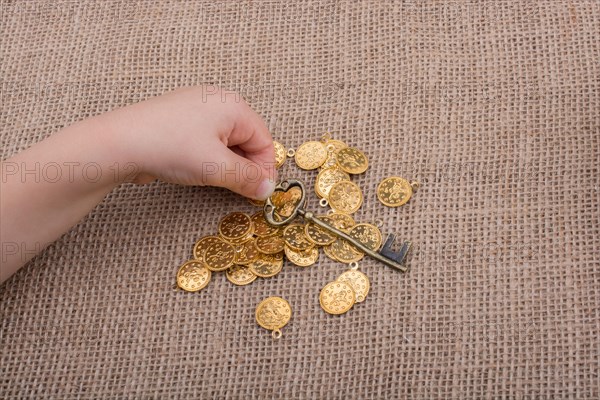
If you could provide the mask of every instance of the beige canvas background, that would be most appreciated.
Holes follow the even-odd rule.
[[[369,171],[356,179],[366,195],[357,220],[385,220],[383,230],[415,242],[408,274],[397,273],[366,259],[361,266],[373,284],[368,300],[340,318],[325,314],[318,306],[318,290],[345,269],[322,254],[318,265],[304,270],[287,264],[280,275],[239,289],[219,274],[201,294],[174,293],[171,288],[178,265],[190,256],[192,245],[200,236],[216,231],[219,217],[235,210],[253,211],[244,199],[220,189],[186,188],[159,183],[141,187],[123,186],[109,195],[91,214],[0,288],[0,397],[263,398],[539,399],[599,397],[600,193],[600,5],[597,0],[497,1],[369,1],[323,0],[319,2],[249,1],[235,2],[131,1],[3,1],[1,21],[1,138],[4,159],[70,123],[186,85],[215,83],[240,91],[267,122],[274,136],[290,148],[328,132],[364,150],[372,162]],[[277,343],[254,322],[254,307],[267,295],[285,296],[293,307],[294,317]],[[376,202],[375,185],[389,174],[422,180],[423,188],[405,208],[389,209]],[[314,181],[315,173],[302,173],[289,161],[282,175]]]

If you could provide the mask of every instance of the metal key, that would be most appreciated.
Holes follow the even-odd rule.
[[[389,234],[382,248],[379,252],[374,251],[367,247],[362,243],[344,232],[315,217],[313,213],[305,210],[306,200],[306,191],[304,185],[301,181],[293,179],[287,179],[282,182],[276,187],[275,192],[286,192],[295,187],[300,188],[300,198],[296,199],[296,204],[291,210],[287,210],[283,216],[276,213],[276,207],[270,198],[265,202],[264,211],[265,218],[268,223],[274,226],[282,226],[287,224],[300,214],[306,221],[310,222],[347,241],[355,247],[370,257],[375,259],[383,263],[388,266],[403,272],[407,272],[407,267],[403,265],[407,255],[411,247],[411,242],[407,241],[403,243],[399,251],[392,251],[392,245],[395,240],[395,235]]]

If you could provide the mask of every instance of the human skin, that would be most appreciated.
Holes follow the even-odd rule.
[[[125,182],[144,184],[158,179],[165,182],[184,185],[207,185],[227,188],[246,197],[263,200],[273,192],[276,178],[274,150],[270,133],[262,120],[239,95],[214,87],[201,86],[182,89],[76,123],[2,162],[2,174],[0,184],[0,238],[1,244],[0,283],[5,281],[39,252],[66,232],[86,215],[114,188]]]

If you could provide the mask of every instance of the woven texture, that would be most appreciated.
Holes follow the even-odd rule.
[[[234,210],[254,211],[247,201],[222,189],[181,187],[159,183],[143,186],[124,185],[110,194],[92,213],[0,288],[0,398],[130,397],[135,398],[322,398],[493,399],[599,398],[600,274],[600,4],[597,0],[497,1],[298,1],[187,2],[171,1],[2,1],[1,33],[1,145],[4,159],[73,122],[186,85],[214,83],[239,91],[264,118],[275,137],[290,148],[320,137],[326,130],[369,155],[370,170],[354,179],[365,193],[365,203],[355,217],[360,221],[384,220],[383,233],[393,232],[415,243],[408,273],[402,274],[365,259],[360,266],[373,283],[368,299],[340,318],[325,314],[318,305],[319,289],[347,268],[321,255],[318,265],[305,269],[286,265],[277,277],[236,288],[219,273],[200,294],[171,291],[177,267],[190,256],[194,241],[217,230],[218,218]],[[277,342],[253,321],[256,304],[270,294],[285,297],[293,307],[293,318]],[[376,184],[390,174],[420,180],[424,186],[406,206],[394,210],[382,206],[375,197]],[[316,173],[301,172],[289,159],[281,175],[304,178],[312,186]],[[319,209],[314,195],[308,207]]]

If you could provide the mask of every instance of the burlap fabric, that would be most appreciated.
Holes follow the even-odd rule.
[[[286,264],[281,274],[240,289],[216,274],[207,289],[197,295],[171,291],[178,265],[189,257],[194,241],[216,230],[219,217],[235,210],[254,210],[244,199],[220,189],[180,187],[159,183],[141,187],[126,185],[113,192],[84,220],[1,287],[0,394],[2,398],[40,397],[223,398],[392,398],[424,399],[507,398],[515,399],[598,398],[600,265],[599,203],[600,186],[600,5],[597,0],[499,1],[324,1],[319,2],[251,1],[240,2],[120,1],[61,2],[3,1],[2,6],[1,77],[2,81],[1,138],[4,159],[73,122],[186,85],[216,83],[240,91],[265,120],[277,139],[292,148],[327,131],[367,152],[372,164],[367,173],[355,179],[365,192],[365,203],[356,216],[361,221],[384,220],[383,233],[393,232],[416,243],[407,274],[398,273],[367,259],[360,263],[373,284],[367,300],[340,318],[325,314],[318,305],[319,289],[346,269],[322,255],[317,265],[306,270]],[[254,323],[255,306],[269,294],[287,298],[295,314],[278,342]],[[385,208],[375,198],[376,183],[390,174],[421,180],[423,188],[408,205],[398,209]],[[314,182],[315,173],[302,173],[289,161],[281,174]],[[309,207],[319,208],[313,196]]]

